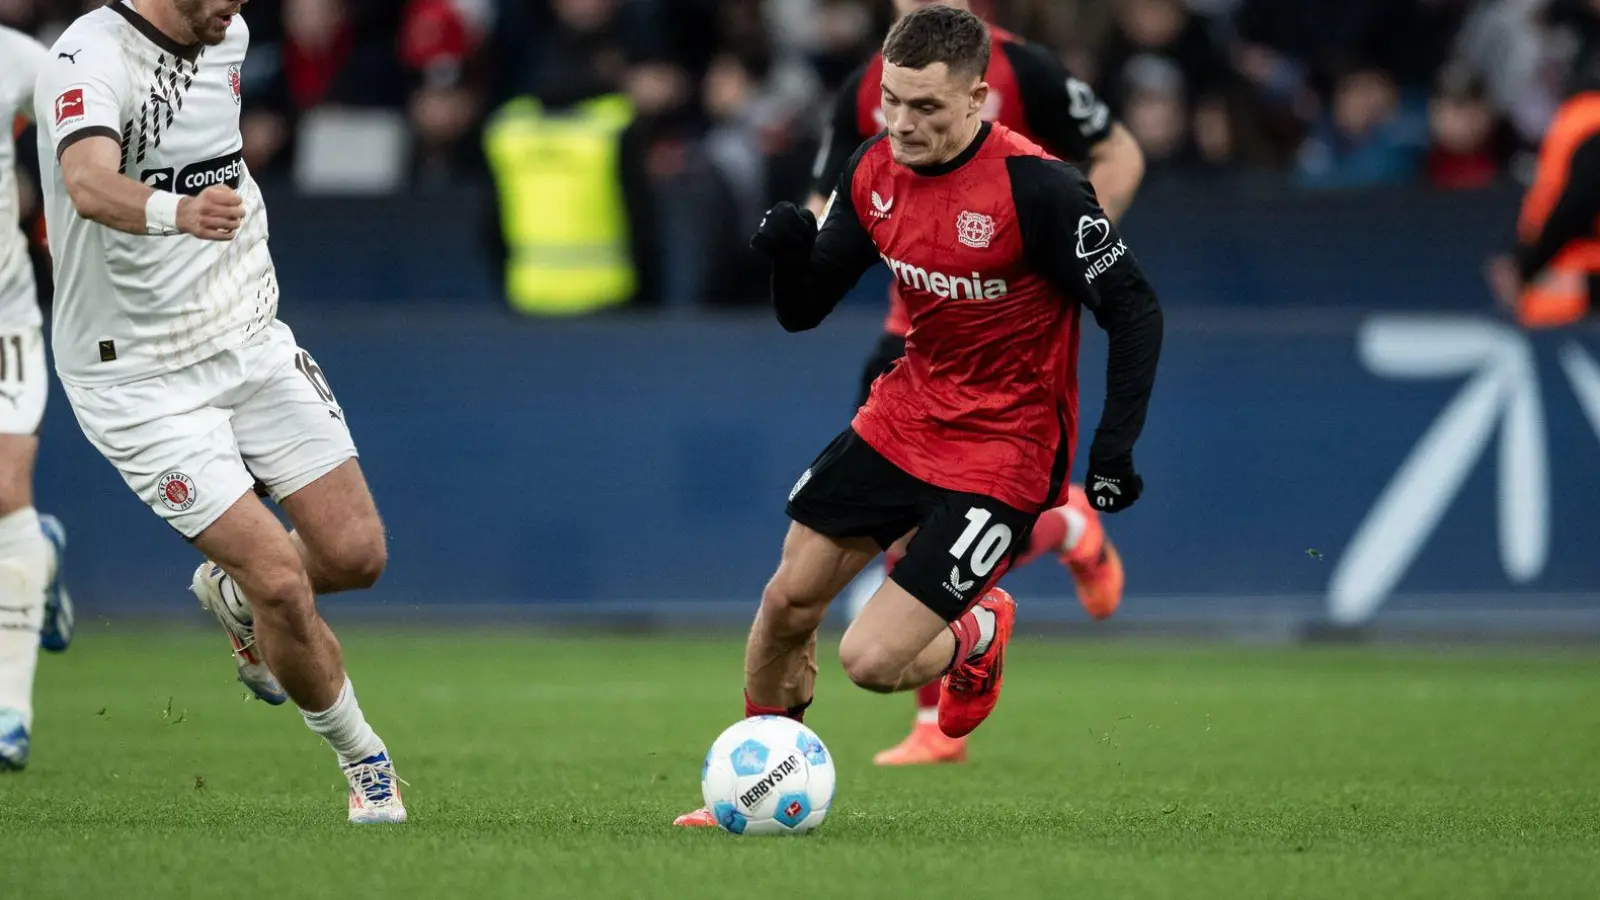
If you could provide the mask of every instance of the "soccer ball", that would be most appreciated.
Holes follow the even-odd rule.
[[[706,808],[714,814],[721,829],[739,835],[794,834],[808,832],[822,823],[828,812],[835,789],[835,768],[830,754],[816,734],[799,722],[780,716],[760,716],[737,722],[724,731],[707,752],[702,769],[702,790]]]

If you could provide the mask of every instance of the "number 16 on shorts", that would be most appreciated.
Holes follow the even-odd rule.
[[[331,406],[339,408],[327,379],[322,370],[315,362],[307,351],[301,350],[296,354],[295,363],[296,369],[306,377],[320,399]]]

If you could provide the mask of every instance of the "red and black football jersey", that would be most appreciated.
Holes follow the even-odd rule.
[[[1159,352],[1162,317],[1154,293],[1081,172],[1010,129],[984,122],[973,142],[954,160],[929,168],[897,164],[883,135],[866,142],[846,163],[821,224],[805,277],[774,276],[774,299],[782,309],[812,304],[798,328],[820,320],[867,269],[881,259],[890,267],[910,321],[904,360],[876,381],[852,425],[862,438],[897,467],[937,487],[992,497],[1019,509],[1043,509],[1063,503],[1078,428],[1077,365],[1081,308],[1088,307],[1112,336],[1107,399],[1093,453],[1108,459],[1128,453],[1142,428]]]
[[[1027,136],[1057,158],[1080,164],[1088,160],[1092,147],[1109,136],[1114,121],[1107,107],[1086,83],[1074,77],[1050,52],[991,25],[991,59],[985,78],[991,89],[981,114],[984,118]],[[825,197],[833,189],[845,164],[862,142],[885,129],[881,103],[882,54],[877,53],[847,79],[837,95],[813,172],[814,192]],[[892,287],[885,329],[892,334],[904,335],[911,326],[897,287]]]

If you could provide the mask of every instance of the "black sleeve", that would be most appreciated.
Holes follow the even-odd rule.
[[[1163,335],[1163,314],[1156,295],[1119,233],[1097,203],[1091,186],[1079,170],[1066,163],[1037,157],[1013,157],[1008,164],[1025,254],[1030,265],[1068,296],[1087,307],[1108,335],[1107,392],[1101,419],[1090,449],[1090,462],[1119,460],[1128,456],[1142,430],[1158,364]]]
[[[846,164],[867,136],[859,132],[858,105],[860,88],[868,66],[864,65],[851,74],[840,88],[832,103],[828,120],[825,124],[822,143],[812,171],[813,192],[825,196],[835,187]]]
[[[787,331],[796,332],[816,327],[878,259],[877,248],[862,224],[853,205],[851,187],[857,167],[867,151],[883,138],[879,135],[861,145],[844,165],[823,216],[816,239],[808,257],[773,260],[772,295],[779,322]]]
[[[1576,149],[1571,158],[1569,179],[1546,220],[1539,236],[1533,241],[1518,247],[1515,255],[1524,281],[1532,281],[1572,239],[1593,234],[1595,221],[1600,215],[1600,133],[1589,137]]]
[[[1025,117],[1029,128],[1043,146],[1053,154],[1069,161],[1082,163],[1089,159],[1092,148],[1110,135],[1114,121],[1107,106],[1086,83],[1076,78],[1050,53],[1040,46],[1019,42],[1006,42],[1001,45],[1016,74]]]

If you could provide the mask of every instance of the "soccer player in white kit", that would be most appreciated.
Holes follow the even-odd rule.
[[[17,114],[32,120],[34,82],[47,54],[44,47],[25,34],[0,25],[0,772],[24,769],[28,761],[33,718],[32,695],[38,648],[64,651],[72,638],[73,621],[71,603],[58,578],[59,561],[66,534],[55,517],[38,513],[33,506],[32,478],[49,379],[35,285],[25,237],[19,229],[18,189],[12,123]]]
[[[344,669],[339,643],[315,608],[314,594],[370,587],[387,563],[384,533],[339,404],[320,368],[277,318],[278,294],[262,195],[242,159],[240,75],[250,35],[239,13],[247,0],[119,0],[76,19],[51,49],[35,90],[41,160],[55,160],[44,180],[47,222],[56,275],[52,346],[60,379],[84,433],[143,501],[206,556],[190,586],[232,639],[240,680],[270,704],[293,698],[308,725],[334,748],[349,783],[349,819],[355,822],[404,822],[399,782],[385,746],[365,720]],[[294,527],[288,532],[257,496],[257,485],[275,500]]]

